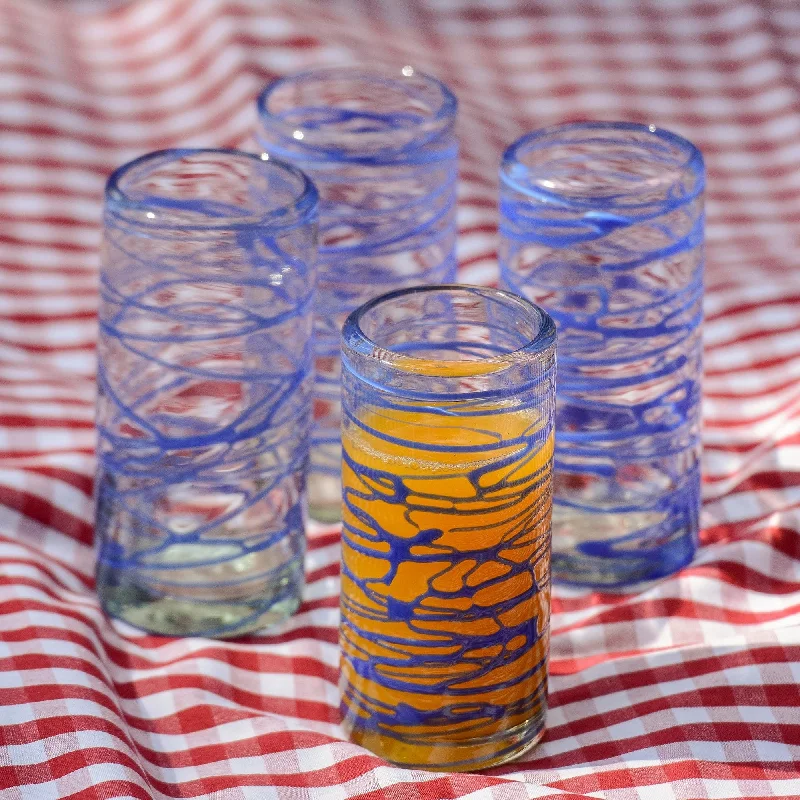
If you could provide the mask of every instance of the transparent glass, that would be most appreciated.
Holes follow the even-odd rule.
[[[704,215],[703,211],[704,169],[701,153],[687,140],[654,126],[601,122],[571,124],[538,131],[521,138],[506,151],[500,171],[501,285],[542,305],[554,317],[559,337],[556,468],[554,482],[553,579],[592,587],[625,585],[670,574],[692,560],[698,541],[700,496],[703,257]]]
[[[317,195],[312,183],[295,167],[231,150],[170,150],[149,154],[119,168],[108,180],[104,215],[105,237],[100,283],[97,427],[99,436],[96,489],[97,589],[105,611],[142,629],[168,635],[233,636],[283,619],[297,608],[303,583],[305,478],[313,387],[311,342]]]
[[[493,289],[444,286],[400,290],[373,300],[349,316],[343,331],[343,511],[340,645],[343,724],[354,741],[395,763],[431,769],[474,770],[509,761],[538,742],[545,726],[550,607],[550,529],[555,400],[555,328],[547,313],[512,294]]]
[[[377,72],[354,68],[324,69],[283,78],[268,86],[258,99],[258,143],[263,152],[291,161],[309,174],[320,191],[319,279],[316,312],[316,381],[309,492],[312,517],[328,523],[340,519],[340,332],[346,316],[362,303],[383,292],[412,285],[441,283],[455,279],[455,199],[458,149],[454,133],[457,104],[454,96],[442,83],[407,66],[395,72]]]

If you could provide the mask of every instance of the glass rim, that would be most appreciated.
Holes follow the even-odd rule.
[[[412,67],[412,71],[409,75],[404,72],[408,65],[395,71],[384,67],[355,64],[349,65],[319,67],[278,77],[267,84],[258,95],[256,102],[258,119],[267,118],[299,147],[309,146],[308,142],[293,137],[296,126],[285,122],[270,110],[269,101],[276,91],[285,86],[311,79],[320,79],[343,77],[358,78],[384,82],[388,80],[398,84],[415,80],[440,92],[442,101],[425,120],[419,124],[420,130],[425,130],[425,126],[438,123],[443,131],[450,121],[454,121],[458,108],[458,98],[443,81],[425,72]],[[388,152],[394,152],[398,147],[392,145],[391,134],[387,138],[387,145],[384,149]],[[348,132],[348,137],[357,137],[358,133]],[[411,149],[414,145],[414,139],[405,147]]]
[[[520,362],[543,355],[556,345],[556,330],[554,321],[543,308],[512,292],[492,287],[466,284],[434,284],[401,288],[378,296],[368,301],[349,314],[342,329],[342,342],[346,349],[401,372],[410,374],[457,378],[486,375],[503,370]],[[390,350],[377,343],[363,331],[361,324],[364,317],[380,305],[402,297],[435,292],[463,292],[501,301],[507,306],[516,306],[519,310],[536,317],[539,323],[537,333],[528,342],[508,352],[469,360],[440,359],[416,356]]]
[[[502,181],[517,185],[508,176],[509,166],[520,162],[520,154],[533,143],[545,142],[549,138],[572,132],[608,131],[610,133],[633,133],[642,134],[648,139],[659,142],[664,142],[678,149],[684,156],[683,161],[675,166],[682,173],[693,172],[701,177],[701,183],[704,183],[704,161],[702,153],[696,145],[684,137],[668,129],[651,124],[621,121],[602,121],[595,120],[563,123],[544,127],[525,134],[508,146],[502,155],[500,171]],[[540,188],[543,194],[571,201],[570,197],[562,192]],[[680,181],[677,177],[673,185]],[[570,146],[568,141],[565,146]]]
[[[294,213],[296,218],[290,220],[291,224],[297,224],[312,216],[318,201],[318,192],[310,178],[301,170],[287,161],[255,154],[234,148],[190,147],[161,149],[146,153],[122,164],[113,170],[107,179],[104,192],[105,212],[109,212],[109,204],[115,214],[138,212],[145,214],[155,211],[160,212],[153,218],[137,219],[137,223],[157,227],[166,225],[170,228],[185,230],[234,230],[244,227],[269,224],[287,224],[287,215]],[[193,223],[171,219],[164,210],[147,201],[133,198],[123,186],[124,179],[137,170],[183,160],[187,157],[203,155],[228,157],[258,166],[259,170],[278,170],[299,181],[299,188],[293,199],[267,211],[252,212],[217,220],[205,217],[202,222]]]

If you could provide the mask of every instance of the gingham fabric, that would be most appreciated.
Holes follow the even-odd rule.
[[[594,0],[361,0],[142,0],[132,3],[0,0],[0,799],[205,797],[255,800],[605,798],[614,799],[800,797],[800,156],[800,5],[794,0]],[[521,761],[481,775],[447,775],[398,769],[344,740],[338,725],[337,662],[338,532],[325,530],[311,536],[306,601],[281,631],[231,642],[156,638],[111,624],[101,615],[93,590],[92,516],[94,353],[100,209],[104,179],[114,165],[146,151],[176,145],[247,145],[255,94],[268,79],[303,67],[354,62],[422,67],[446,80],[459,96],[462,151],[459,221],[462,280],[489,283],[495,278],[496,169],[503,146],[524,132],[554,122],[589,118],[643,121],[671,128],[702,146],[709,172],[705,413],[705,497],[702,548],[691,567],[635,594],[556,592],[553,608],[550,709],[545,742]]]

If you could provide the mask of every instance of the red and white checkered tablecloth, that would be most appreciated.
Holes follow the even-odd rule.
[[[795,0],[144,0],[126,3],[68,0],[0,0],[0,799],[200,797],[251,800],[606,798],[613,799],[800,797],[800,4]],[[495,277],[496,169],[503,146],[525,131],[553,122],[589,118],[645,121],[676,130],[702,146],[709,170],[705,415],[705,510],[702,548],[690,568],[637,594],[557,593],[553,608],[549,729],[545,742],[522,761],[481,775],[446,775],[397,769],[344,740],[337,723],[337,533],[320,533],[311,542],[305,603],[279,633],[226,642],[162,639],[111,626],[99,611],[92,580],[93,373],[100,208],[104,179],[113,166],[142,152],[174,145],[243,145],[253,121],[253,97],[268,78],[301,68],[354,61],[422,67],[449,82],[461,101],[460,259],[464,282],[489,282]]]

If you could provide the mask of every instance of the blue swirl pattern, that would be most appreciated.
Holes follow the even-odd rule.
[[[300,210],[282,221],[236,222],[236,208],[216,200],[182,200],[168,203],[160,196],[138,199],[139,205],[157,210],[134,214],[111,197],[106,206],[104,267],[101,274],[97,425],[99,438],[97,487],[98,591],[108,612],[140,627],[162,633],[231,636],[286,615],[298,605],[303,573],[304,531],[301,511],[311,412],[312,380],[311,330],[315,196],[312,189]]]
[[[501,171],[501,285],[545,307],[555,320],[559,334],[559,348],[553,574],[561,581],[592,585],[620,585],[670,574],[693,558],[699,529],[700,471],[701,332],[703,285],[703,159],[693,146],[673,134],[639,125],[578,123],[531,134],[509,147]]]

